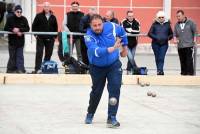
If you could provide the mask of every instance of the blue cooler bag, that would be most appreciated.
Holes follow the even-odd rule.
[[[54,61],[50,61],[52,60],[48,61],[44,61],[41,66],[42,73],[47,74],[58,74],[58,64]]]

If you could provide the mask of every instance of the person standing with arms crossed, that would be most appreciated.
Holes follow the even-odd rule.
[[[91,16],[90,23],[91,28],[88,29],[85,37],[84,37],[86,45],[88,49],[87,53],[89,59],[90,69],[89,71],[91,76],[92,82],[92,90],[90,96],[89,104],[85,121],[86,124],[91,124],[98,105],[100,101],[106,81],[108,82],[107,86],[109,94],[109,101],[112,97],[116,101],[114,105],[110,103],[108,105],[108,114],[107,123],[108,127],[113,127],[115,128],[120,126],[120,123],[117,121],[116,116],[119,104],[120,91],[122,80],[122,67],[121,69],[122,64],[119,59],[119,57],[126,57],[128,52],[127,44],[128,44],[127,36],[125,30],[120,26],[116,24],[109,22],[103,23],[103,20],[101,16],[96,14]],[[121,52],[119,51],[121,46]]]

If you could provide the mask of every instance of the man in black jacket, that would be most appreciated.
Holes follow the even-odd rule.
[[[76,1],[75,1],[71,3],[71,11],[67,13],[64,19],[64,24],[63,26],[65,31],[76,32],[80,32],[79,27],[81,18],[84,16],[84,13],[80,11],[79,10],[79,3]],[[80,61],[82,60],[81,51],[80,36],[76,35],[76,37],[74,34],[72,43],[71,46],[72,44],[72,49],[71,49],[73,52],[73,47],[75,43],[77,55],[77,59]],[[69,42],[69,37],[68,40]]]
[[[108,10],[105,15],[104,20],[104,22],[108,22],[106,21],[112,22],[118,24],[119,24],[119,22],[117,18],[115,18],[115,16],[114,11],[110,10]]]
[[[130,73],[132,74],[133,72],[131,71],[137,70],[137,65],[134,58],[135,56],[136,47],[138,43],[138,37],[129,36],[128,39],[128,57],[127,70],[128,74]],[[122,23],[123,26],[126,32],[130,34],[139,34],[140,32],[140,25],[139,21],[138,21],[134,18],[133,11],[127,11],[127,17]]]
[[[37,32],[57,32],[58,30],[58,26],[56,17],[54,16],[52,11],[50,9],[50,3],[48,2],[44,2],[43,12],[37,14],[33,22],[32,27],[32,31]],[[35,71],[31,72],[34,73],[38,73],[38,70],[40,70],[43,56],[43,50],[45,47],[45,52],[44,61],[46,61],[50,60],[53,52],[53,50],[55,39],[58,36],[52,35],[35,35],[36,39],[37,39],[36,48],[36,52],[35,67]]]
[[[87,29],[90,28],[90,20],[91,16],[97,13],[96,8],[92,7],[88,9],[90,10],[89,11],[88,14],[87,14],[81,18],[80,23],[79,29],[81,33],[86,33]],[[84,37],[81,37],[81,51],[83,64],[84,63],[88,65],[89,65],[89,63],[87,53],[87,48],[85,44]]]
[[[0,2],[0,23],[3,21],[5,12],[6,10],[6,3],[1,1]]]
[[[6,20],[10,17],[14,15],[14,10],[15,4],[13,3],[8,3],[7,6],[6,10],[7,12],[6,16]]]
[[[22,15],[22,9],[20,5],[17,5],[15,8],[15,15],[9,17],[5,25],[4,30],[7,31],[13,32],[15,34],[9,34],[8,36],[8,40],[9,60],[7,66],[7,73],[25,73],[24,60],[23,51],[25,40],[25,38],[23,32],[28,32],[30,28],[29,27],[27,19],[23,16]]]

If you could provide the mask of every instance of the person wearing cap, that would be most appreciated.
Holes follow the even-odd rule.
[[[50,8],[50,3],[48,2],[44,2],[43,5],[43,11],[37,14],[35,18],[34,19],[32,26],[32,31],[35,32],[56,32],[58,31],[58,27],[57,20]],[[49,61],[51,58],[53,51],[53,50],[55,39],[58,36],[54,35],[38,35],[36,34],[35,36],[37,41],[36,46],[36,51],[35,66],[35,70],[31,73],[38,73],[38,72],[41,68],[42,60],[42,58],[45,61]],[[44,59],[43,58],[43,51],[45,47],[45,54]]]
[[[173,37],[173,33],[170,22],[166,19],[165,14],[163,11],[160,11],[156,13],[156,18],[150,29],[148,33],[148,35],[152,40],[152,48],[155,56],[155,60],[157,69],[157,75],[164,75],[164,69],[163,71],[165,57],[168,47],[168,41],[172,39]]]
[[[24,50],[25,38],[23,32],[27,32],[30,30],[28,22],[26,18],[27,17],[22,16],[22,9],[20,5],[16,5],[14,9],[14,15],[8,18],[8,19],[3,30],[12,32],[15,34],[9,34],[8,37],[8,42],[9,58],[7,66],[7,73],[25,73],[24,61],[23,48]]]
[[[197,31],[197,27],[194,21],[186,17],[183,10],[178,10],[177,13],[176,12],[178,22],[175,24],[174,33],[174,41],[176,45],[177,43],[179,57],[180,61],[181,69],[181,75],[194,75],[193,58],[193,50],[196,43],[196,34],[198,33]]]

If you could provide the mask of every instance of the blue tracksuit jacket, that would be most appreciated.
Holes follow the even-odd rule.
[[[110,65],[119,59],[119,49],[118,49],[111,53],[108,52],[107,48],[110,47],[114,46],[116,38],[117,37],[122,38],[122,45],[125,46],[128,44],[127,36],[125,30],[120,25],[109,22],[105,22],[104,24],[103,22],[103,30],[101,34],[97,34],[93,32],[91,28],[87,29],[87,32],[85,37],[84,35],[85,41],[85,43],[88,49],[87,52],[90,64],[95,65],[101,67],[105,67]]]

